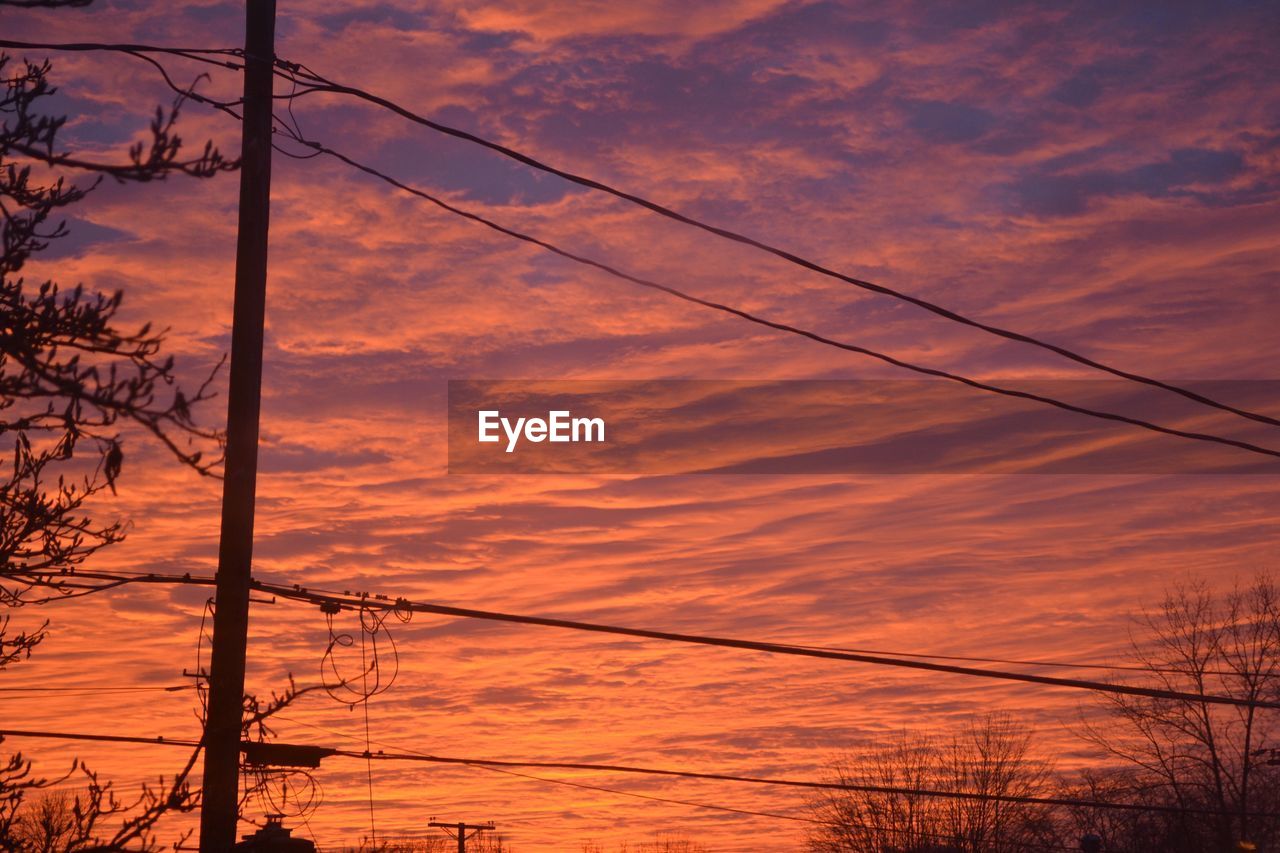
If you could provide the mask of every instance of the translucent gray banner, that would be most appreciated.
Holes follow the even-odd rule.
[[[448,387],[449,471],[455,474],[620,473],[639,474],[735,473],[750,474],[831,474],[1014,473],[1039,474],[1280,473],[1280,459],[1236,446],[1158,433],[1134,425],[1105,420],[1029,400],[1003,397],[948,382],[927,380],[663,381],[499,381],[451,380]],[[1165,391],[1120,380],[1025,380],[1002,382],[1033,394],[1173,428],[1280,450],[1280,428],[1206,406]],[[1200,395],[1280,418],[1280,380],[1180,382]]]

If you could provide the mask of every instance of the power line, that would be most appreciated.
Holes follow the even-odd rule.
[[[822,824],[827,822],[811,818],[747,810],[738,808],[662,797],[566,780],[523,773],[505,768],[478,765],[476,769],[542,782],[661,802],[777,819]],[[278,714],[273,719],[302,726],[349,740],[358,742],[360,738],[349,735],[337,730]],[[379,740],[372,740],[371,743],[417,754],[422,754]]]
[[[172,687],[113,687],[91,688],[56,688],[0,687],[0,700],[11,699],[43,699],[45,694],[54,693],[60,696],[132,695],[142,692],[158,692],[172,693],[194,689],[194,685],[180,685]]]
[[[255,580],[250,581],[252,588],[281,598],[352,609],[377,609],[427,613],[434,615],[539,626],[706,646],[733,648],[775,654],[844,661],[1068,688],[1186,702],[1275,709],[1280,709],[1280,702],[1199,693],[946,664],[927,661],[750,640],[645,629],[418,602],[402,597],[334,592]],[[109,588],[131,583],[191,583],[210,585],[212,579],[155,574],[136,577],[121,577],[103,573],[95,573],[111,580]],[[73,577],[91,577],[95,574],[80,572]]]
[[[773,641],[775,645],[806,649],[812,649],[896,657],[1003,664],[1036,667],[1107,670],[1138,673],[1229,676],[1237,674],[1221,670],[1190,670],[1173,667],[1129,665],[1091,661],[1063,661],[1047,659],[1014,659],[1010,658],[952,655],[923,652],[911,652],[800,643],[787,643]],[[89,579],[96,578],[123,583],[151,580],[162,583],[176,582],[212,585],[212,578],[188,575],[176,576],[139,571],[113,570],[109,572],[91,572],[77,571],[74,576]],[[54,570],[47,575],[64,578],[69,576]],[[96,591],[102,587],[88,587],[87,592]]]
[[[517,150],[464,130],[427,118],[395,102],[362,89],[332,81],[301,63],[294,63],[277,57],[274,61],[275,74],[296,83],[299,76],[310,83],[308,87],[283,97],[289,101],[307,94],[322,92],[349,95],[386,109],[410,121],[435,131],[485,148],[527,166],[592,190],[603,192],[677,222],[767,253],[800,267],[871,292],[907,302],[944,318],[1002,338],[1038,347],[1092,369],[1179,395],[1200,404],[1273,426],[1280,426],[1280,419],[1225,403],[1176,384],[1112,366],[1065,347],[1029,335],[981,321],[912,294],[843,273],[763,241],[703,221],[646,198],[583,175],[553,166]],[[97,43],[46,43],[0,40],[0,46],[63,51],[112,51],[132,54],[157,53],[174,55],[242,71],[244,66],[227,60],[209,59],[207,55],[244,57],[244,52],[237,48],[202,49],[192,48],[172,48],[141,44]]]
[[[761,777],[631,765],[557,761],[487,759],[414,752],[373,752],[309,746],[322,752],[323,757],[339,757],[363,760],[403,761],[465,766],[508,768],[532,768],[617,773],[740,783],[802,789],[847,791],[970,801],[1181,814],[1223,814],[1220,810],[1191,808],[1169,805],[1125,803],[1071,798],[982,793],[841,782],[827,782],[776,777]],[[169,739],[161,736],[147,737],[7,729],[0,729],[0,737],[59,739],[144,744],[161,746],[200,747],[199,741]],[[1251,817],[1278,818],[1280,813],[1248,812]],[[300,748],[296,745],[276,743],[280,747]],[[1233,810],[1229,814],[1237,815],[1241,813]]]
[[[827,823],[815,819],[796,816],[762,812],[711,804],[668,798],[560,779],[538,776],[520,772],[505,768],[486,766],[478,766],[475,768],[492,772],[535,781],[661,802],[777,819],[822,824]],[[326,727],[317,725],[281,715],[275,715],[275,719],[313,729],[350,740],[359,741],[360,739]],[[370,742],[382,746],[392,746],[384,741],[374,740]],[[394,747],[407,752],[416,752],[402,747]]]
[[[1210,695],[1042,675],[968,667],[924,661],[786,645],[766,642],[635,628],[544,617],[530,616],[411,601],[404,598],[383,598],[325,593],[255,581],[256,589],[282,597],[351,608],[376,607],[446,616],[540,626],[701,645],[735,648],[777,654],[846,661],[996,679],[1188,702],[1280,709],[1280,702],[1256,701],[1227,696]]]
[[[830,338],[798,327],[770,320],[730,306],[697,297],[666,285],[626,273],[614,267],[562,249],[550,243],[498,224],[403,183],[330,148],[304,138],[286,123],[280,122],[287,135],[318,153],[325,153],[405,191],[429,201],[447,211],[512,237],[532,244],[572,261],[589,266],[631,283],[664,292],[687,302],[731,314],[749,322],[801,336],[820,343],[873,358],[901,369],[959,383],[978,390],[1031,401],[1088,416],[1125,424],[1181,438],[1217,443],[1279,459],[1280,451],[1232,438],[1163,426],[1141,419],[1076,405],[1047,396],[1003,387],[969,378],[959,374],[915,364],[871,349]],[[1221,404],[1176,386],[1149,379],[1148,384],[1153,384],[1232,412],[1276,424],[1280,421]],[[178,89],[184,96],[210,105],[239,118],[230,105]],[[143,48],[162,53],[167,49],[133,45],[101,45],[99,49],[116,50],[137,56]],[[285,97],[290,100],[312,91],[323,91],[332,84],[326,82]],[[279,74],[296,83],[295,75],[303,67],[292,63],[282,63],[291,73]],[[43,48],[58,49],[57,45],[41,44]],[[30,43],[10,42],[24,47]],[[74,49],[90,49],[82,44]],[[473,141],[485,142],[476,136]]]
[[[742,815],[822,825],[828,825],[829,822],[807,817],[770,812],[766,812],[646,794],[567,780],[524,773],[504,768],[484,766],[477,766],[478,769],[539,782],[576,788],[665,803],[733,813]]]
[[[490,149],[525,164],[586,187],[605,192],[685,224],[761,250],[811,270],[881,294],[905,301],[952,320],[1004,338],[1038,346],[1084,365],[1126,379],[1170,391],[1191,400],[1259,422],[1280,426],[1280,419],[1226,404],[1178,385],[1116,368],[1038,338],[978,321],[931,302],[885,286],[849,276],[750,237],[697,220],[652,201],[580,175],[553,167],[515,150],[463,130],[436,122],[369,92],[328,80],[303,65],[276,59],[277,75],[296,83],[299,75],[312,84],[307,88],[282,97],[288,101],[316,91],[351,95],[378,105],[429,128]],[[997,386],[938,369],[923,367],[867,348],[843,342],[793,326],[768,320],[729,306],[702,299],[658,283],[630,275],[608,265],[580,256],[453,206],[322,145],[306,140],[286,126],[286,131],[299,142],[430,201],[448,211],[632,283],[662,291],[689,302],[736,315],[742,319],[876,359],[899,368],[960,383],[976,389],[1037,402],[1070,411],[1188,439],[1215,442],[1280,459],[1280,452],[1244,441],[1162,426],[1140,419],[1067,403],[1047,396]],[[78,43],[65,45],[0,40],[0,45],[57,50],[111,50],[137,55],[145,52],[168,53],[195,59],[195,51],[140,45]],[[187,92],[183,94],[237,115],[226,105]],[[243,55],[235,48],[203,52]],[[238,64],[213,62],[240,71]]]
[[[417,759],[434,763],[462,764],[485,770],[542,782],[611,793],[643,799],[752,816],[827,825],[826,821],[655,796],[618,790],[589,784],[532,775],[510,769],[509,762],[496,762],[479,759],[458,759],[438,757],[423,753],[394,754],[331,750],[330,755],[375,760]],[[199,748],[201,742],[161,737],[121,736],[26,730],[0,730],[0,742],[5,736],[50,739],[64,739],[192,748]],[[726,781],[752,781],[775,784],[814,786],[822,783],[804,783],[780,780],[751,779],[747,777],[710,777],[705,774],[678,773],[635,768],[610,767],[619,772],[690,776],[701,778],[721,778]],[[276,714],[278,719],[310,727],[346,738],[342,733]],[[570,768],[566,764],[565,769],[591,769],[607,767],[603,765],[576,765]],[[949,792],[912,792],[924,796],[949,796]],[[1118,804],[1095,802],[1091,806],[1103,808],[1120,808]],[[838,786],[845,790],[861,790],[852,786]],[[1067,849],[1037,846],[1041,849]],[[511,764],[511,766],[529,766],[522,764]],[[834,783],[821,787],[834,787]],[[535,766],[552,766],[541,763]]]
[[[649,210],[664,217],[734,242],[749,246],[811,271],[872,292],[907,302],[944,318],[1006,339],[1036,346],[1095,370],[1174,393],[1201,404],[1229,412],[1248,419],[1280,427],[1280,419],[1227,404],[1177,385],[1111,366],[1069,349],[1038,338],[977,320],[932,302],[892,288],[848,275],[778,247],[678,212],[671,208],[589,177],[550,165],[522,152],[467,131],[432,120],[390,100],[356,87],[334,82],[301,65],[277,59],[277,75],[290,79],[298,75],[314,85],[303,93],[322,92],[350,95],[389,110],[410,121],[440,133],[478,145],[537,170],[554,175],[577,185],[605,193]]]
[[[169,47],[144,44],[88,42],[64,43],[35,42],[7,39],[0,39],[0,47],[18,49],[48,50],[62,52],[118,52],[130,54],[147,54],[151,53],[177,56],[233,70],[242,71],[244,67],[241,63],[227,59],[217,59],[209,57],[243,57],[243,51],[239,48],[205,48]]]
[[[285,127],[286,133],[299,143],[317,152],[326,154],[352,167],[433,204],[450,213],[582,265],[587,266],[629,283],[662,292],[689,303],[732,315],[751,323],[803,337],[818,343],[875,359],[901,369],[962,384],[977,390],[1030,401],[1091,417],[1121,423],[1180,438],[1221,444],[1279,459],[1280,451],[1237,439],[1160,425],[1147,420],[1078,405],[1044,395],[993,384],[952,372],[925,366],[865,347],[836,339],[793,325],[772,320],[727,304],[701,298],[662,283],[628,273],[616,267],[564,249],[547,241],[502,225],[485,217],[458,207],[322,144],[299,136]]]
[[[146,737],[142,736],[116,735],[9,729],[0,729],[0,738],[9,737],[44,739],[57,739],[166,746],[175,747],[196,748],[202,746],[201,741],[196,740],[167,738],[163,736]]]
[[[472,765],[477,769],[544,783],[613,794],[627,797],[749,816],[826,826],[832,825],[832,821],[815,818],[740,808],[629,791],[581,782],[525,773],[506,768],[483,765]],[[329,728],[282,715],[275,715],[274,719],[299,725],[349,740],[359,742],[360,738]],[[871,831],[904,834],[913,834],[940,839],[951,840],[944,836],[933,833],[880,826],[863,825],[858,828]],[[1008,842],[1023,848],[1050,850],[1068,850],[1072,848],[1023,842]],[[426,754],[398,747],[393,748],[419,755]],[[383,741],[375,740],[371,742],[383,746],[393,746]]]
[[[1099,670],[1110,670],[1126,672],[1161,674],[1230,676],[1239,674],[1224,670],[1194,670],[1171,667],[1114,664],[1083,661],[1060,661],[1037,659],[1033,660],[953,655],[930,653],[904,652],[822,645],[778,643],[784,645],[805,648],[911,658],[1019,665],[1035,667]]]
[[[173,692],[194,689],[192,685],[174,685],[170,686],[161,686],[103,687],[99,688],[90,686],[66,687],[35,687],[25,686],[13,687],[5,686],[0,688],[0,694],[15,692],[115,692],[121,693],[128,692],[158,691]]]
[[[836,782],[823,782],[772,777],[758,777],[639,766],[595,763],[486,759],[414,753],[386,753],[380,751],[371,755],[376,760],[404,761],[511,768],[535,768],[610,772],[744,783],[807,789],[834,790],[972,801],[1133,811],[1174,813],[1221,814],[1217,810],[1083,800],[1067,798],[993,794]],[[366,753],[349,750],[333,750],[335,756],[363,759]],[[1280,813],[1252,812],[1251,817],[1280,817]]]

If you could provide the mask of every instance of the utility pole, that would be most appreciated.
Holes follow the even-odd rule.
[[[201,853],[227,853],[235,842],[238,817],[239,761],[253,538],[267,271],[274,60],[275,0],[246,0],[246,16],[239,213],[221,527],[207,717],[203,741],[205,750],[200,835]]]
[[[493,822],[472,825],[463,822],[453,823],[438,822],[433,820],[427,826],[448,830],[446,834],[456,836],[458,853],[465,853],[467,840],[485,831],[491,831],[497,828]]]

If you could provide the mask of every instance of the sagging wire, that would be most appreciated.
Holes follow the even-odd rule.
[[[286,768],[244,764],[242,768],[247,782],[253,780],[252,785],[246,784],[246,795],[255,796],[265,815],[277,814],[285,817],[306,820],[318,810],[324,799],[323,789],[315,775],[310,770],[303,768]]]
[[[399,673],[399,656],[395,642],[386,624],[389,615],[406,624],[412,617],[412,612],[398,605],[391,608],[374,608],[363,603],[368,594],[363,594],[359,606],[345,608],[357,610],[359,623],[360,670],[356,678],[345,676],[338,660],[338,649],[355,647],[355,639],[350,632],[335,630],[335,618],[344,607],[336,605],[322,605],[321,610],[325,614],[328,640],[321,664],[321,681],[323,688],[333,700],[353,710],[359,705],[363,716],[370,829],[370,840],[376,845],[376,816],[371,752],[372,748],[369,708],[370,699],[391,689]],[[387,670],[383,664],[384,650],[390,651],[390,666]]]
[[[195,657],[195,667],[192,672],[183,674],[195,679],[195,684],[200,705],[199,718],[202,730],[207,722],[208,704],[208,673],[204,666],[203,653],[204,645],[207,640],[212,648],[213,637],[211,631],[215,599],[211,596],[206,599],[203,606],[196,644]]]
[[[357,609],[359,613],[361,654],[360,671],[353,677],[346,676],[338,660],[338,649],[355,647],[355,637],[350,633],[335,629],[335,617],[342,608],[333,606],[322,606],[328,632],[328,640],[321,664],[321,682],[325,690],[334,701],[352,708],[390,689],[399,675],[399,655],[395,642],[385,624],[388,617],[393,614],[402,622],[408,622],[412,615],[400,608],[380,610],[361,605]],[[384,649],[390,652],[390,669],[383,665]]]

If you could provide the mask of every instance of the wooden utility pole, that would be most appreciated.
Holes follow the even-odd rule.
[[[208,715],[204,735],[204,765],[200,836],[201,853],[227,853],[235,842],[238,817],[239,760],[253,538],[268,248],[274,48],[275,0],[247,0],[239,211],[221,531],[209,687]]]
[[[474,825],[462,822],[454,823],[437,822],[433,820],[429,822],[428,826],[447,830],[446,834],[456,836],[458,853],[465,853],[467,840],[485,831],[493,831],[496,827],[493,822]]]

